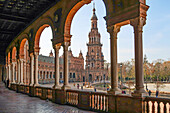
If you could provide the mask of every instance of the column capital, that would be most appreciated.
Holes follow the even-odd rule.
[[[55,51],[57,50],[58,52],[61,47],[61,43],[57,43],[59,44],[55,44],[53,47]]]
[[[24,59],[24,54],[20,54],[20,59]]]
[[[32,52],[28,55],[30,55],[30,57],[34,55],[34,52]]]
[[[119,31],[120,33],[120,30],[121,26],[113,25],[109,27],[107,27],[107,32],[110,33],[111,37],[109,38],[116,38],[117,40],[117,35]]]
[[[34,47],[34,54],[38,54],[37,53],[39,54],[40,47]]]
[[[71,40],[72,35],[68,34],[64,34],[64,42],[70,42]]]
[[[69,42],[63,42],[62,47],[63,45],[63,48],[68,50],[68,46],[69,47],[71,43]]]
[[[130,20],[130,25],[134,27],[143,27],[146,23],[146,18],[142,17],[138,17]]]

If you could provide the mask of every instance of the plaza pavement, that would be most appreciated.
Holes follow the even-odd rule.
[[[34,97],[30,97],[27,95],[19,93],[17,93],[14,91],[10,90],[6,88],[5,87],[3,83],[0,83],[0,113],[95,113],[91,111],[86,111],[78,109],[78,108],[65,105],[60,105],[53,103],[50,101],[46,100],[42,100],[38,98]]]

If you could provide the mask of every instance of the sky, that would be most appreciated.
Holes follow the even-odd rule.
[[[147,54],[146,55],[150,63],[158,59],[169,60],[170,60],[170,0],[147,0],[147,5],[151,6],[150,7],[147,13],[147,19],[146,24],[143,29],[143,55]],[[78,55],[81,49],[82,52],[85,59],[86,57],[87,52],[87,48],[86,44],[88,43],[88,33],[90,32],[91,26],[91,20],[93,5],[93,1],[91,4],[85,5],[81,8],[79,10],[75,15],[72,22],[71,27],[71,35],[72,35],[70,48],[72,51],[74,56],[78,56]],[[118,35],[118,63],[123,62],[130,61],[133,57],[134,59],[134,40],[133,27],[129,25],[128,25],[121,27],[120,31]],[[106,23],[103,17],[105,17],[106,13],[105,6],[102,0],[94,0],[95,2],[96,14],[98,18],[98,31],[100,32],[101,36],[101,42],[103,45],[102,50],[104,55],[104,59],[108,62],[110,62],[110,38],[109,34],[106,29]],[[42,33],[40,39],[40,54],[42,54],[48,56],[51,50],[53,51],[51,39],[52,39],[52,32],[50,27],[47,27]],[[63,49],[61,47],[60,51],[60,55],[64,54],[63,53]]]

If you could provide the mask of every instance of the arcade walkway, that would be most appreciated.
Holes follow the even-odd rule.
[[[0,113],[95,113],[93,112],[80,110],[74,107],[69,106],[65,105],[60,105],[53,103],[50,101],[42,100],[38,98],[34,97],[29,97],[28,95],[20,94],[22,93],[17,93],[14,91],[9,90],[6,88],[5,88],[3,83],[0,83]]]

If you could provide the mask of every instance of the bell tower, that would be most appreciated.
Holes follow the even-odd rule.
[[[101,73],[97,73],[98,72],[97,70],[105,69],[104,68],[104,56],[102,52],[102,45],[100,41],[101,37],[99,32],[98,31],[97,23],[98,19],[95,12],[96,11],[95,6],[94,4],[93,7],[93,14],[91,20],[91,31],[90,31],[88,36],[89,38],[89,42],[87,43],[88,51],[86,57],[86,73],[88,73],[87,75],[93,76],[92,77],[91,79],[94,80],[97,78],[95,77],[101,75]],[[95,71],[96,73],[94,73]],[[89,80],[90,81],[90,77]],[[88,76],[87,77],[88,79]]]

